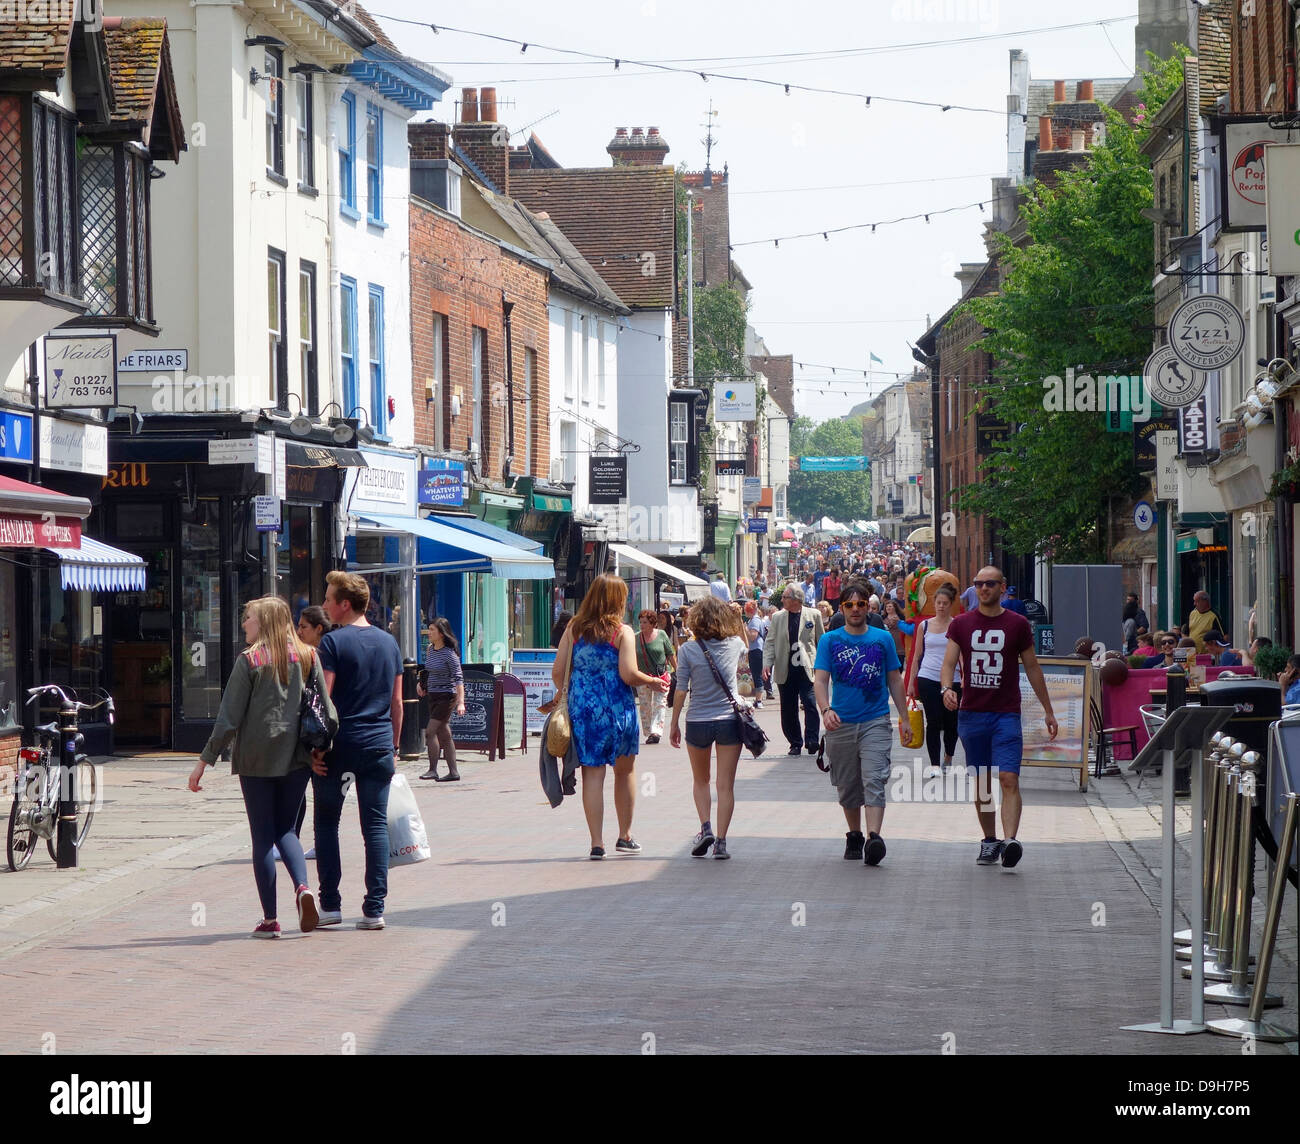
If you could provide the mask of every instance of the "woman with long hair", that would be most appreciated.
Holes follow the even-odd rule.
[[[892,634],[900,661],[905,662],[904,651],[904,635],[914,635],[916,625],[905,620],[901,607],[893,597],[886,597],[883,601],[881,607],[881,616],[886,629]]]
[[[919,666],[911,676],[907,693],[909,699],[920,699],[925,713],[926,727],[926,744],[932,768],[940,768],[939,751],[941,740],[943,747],[943,770],[951,767],[958,736],[958,711],[948,709],[944,703],[940,675],[948,643],[948,630],[957,593],[951,585],[944,583],[936,589],[934,603],[935,615],[919,623],[917,639],[922,645],[918,652]],[[960,700],[961,683],[955,677],[952,688]]]
[[[677,653],[669,636],[657,627],[657,616],[654,610],[644,609],[639,613],[638,620],[640,630],[636,638],[637,668],[648,674],[668,681],[671,688],[671,672],[676,670]],[[665,692],[661,687],[637,689],[642,731],[646,736],[646,743],[652,745],[660,742],[666,715]]]
[[[620,577],[605,572],[597,576],[561,639],[552,673],[557,689],[564,686],[566,664],[570,664],[567,704],[573,739],[582,771],[583,805],[591,836],[590,859],[604,859],[603,827],[605,767],[614,767],[614,798],[619,830],[616,850],[621,853],[637,853],[641,846],[630,837],[635,791],[635,757],[639,750],[639,725],[634,688],[645,687],[667,691],[667,680],[638,670],[634,631],[623,620],[627,602],[627,584]]]
[[[679,749],[682,741],[680,718],[688,691],[691,699],[686,722],[686,744],[693,777],[693,796],[701,826],[692,843],[691,856],[704,857],[712,847],[715,859],[728,859],[727,833],[734,811],[734,781],[742,746],[731,696],[736,695],[737,667],[746,650],[742,617],[714,596],[699,599],[690,610],[690,625],[695,638],[682,647],[679,657],[679,686],[674,700],[669,743]],[[711,824],[710,766],[715,744],[717,756],[717,834]],[[714,676],[715,667],[722,683]]]
[[[271,595],[248,602],[242,622],[249,647],[238,657],[225,689],[213,731],[188,782],[191,790],[198,792],[205,767],[212,766],[234,739],[232,772],[239,777],[250,827],[254,874],[264,918],[251,935],[258,938],[277,938],[282,934],[277,918],[275,860],[271,851],[277,846],[295,887],[300,930],[307,933],[315,928],[320,917],[313,892],[308,888],[305,859],[293,825],[309,778],[310,753],[299,739],[299,714],[305,678],[310,678],[321,697],[328,719],[337,725],[337,714],[327,689],[319,656],[297,636],[287,602]]]
[[[446,617],[436,617],[430,621],[428,628],[429,642],[424,665],[424,678],[416,689],[420,697],[429,696],[429,717],[425,737],[429,760],[429,770],[420,775],[421,779],[442,782],[460,781],[456,750],[450,726],[452,711],[461,716],[465,714],[465,689],[458,642]],[[444,777],[438,774],[439,752],[447,760],[448,772]]]

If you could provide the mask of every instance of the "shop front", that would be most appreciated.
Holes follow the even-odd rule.
[[[571,492],[567,487],[547,485],[533,478],[521,478],[517,484],[525,498],[524,507],[513,515],[511,526],[513,532],[540,544],[540,551],[551,560],[560,573],[554,582],[535,581],[514,583],[511,588],[510,647],[548,647],[553,623],[562,609],[573,558],[573,516]],[[579,570],[586,568],[595,570],[576,594],[575,603],[580,603],[591,580],[603,567],[603,561],[598,565],[594,558],[584,562],[585,551],[579,554]]]
[[[680,587],[687,601],[698,599],[709,593],[708,581],[626,544],[612,543],[608,547],[618,560],[618,574],[628,581],[629,589],[628,607],[630,616],[635,617],[642,609],[658,609],[660,589],[676,592]]]

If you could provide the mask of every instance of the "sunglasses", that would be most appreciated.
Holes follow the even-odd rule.
[[[1175,646],[1175,641],[1170,640],[1168,641],[1162,641],[1160,646],[1166,646],[1171,647]]]
[[[843,609],[854,608],[865,608],[869,607],[869,602],[860,600],[851,600],[849,601],[841,601],[841,606]]]
[[[1003,581],[998,580],[974,580],[973,583],[976,588],[994,588],[999,586]]]

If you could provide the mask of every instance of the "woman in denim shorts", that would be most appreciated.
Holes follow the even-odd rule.
[[[686,722],[686,743],[693,774],[693,797],[702,824],[692,843],[692,856],[703,858],[712,847],[716,859],[730,858],[725,837],[734,811],[734,779],[742,747],[731,697],[736,695],[738,663],[747,652],[740,615],[717,597],[707,596],[692,606],[688,623],[694,638],[679,650],[677,688],[673,702],[670,742],[675,749],[682,745],[681,713],[689,693],[690,705]],[[710,782],[711,753],[717,745],[717,800],[718,828],[716,837],[710,820],[711,799]],[[720,686],[703,651],[706,647],[725,686]]]

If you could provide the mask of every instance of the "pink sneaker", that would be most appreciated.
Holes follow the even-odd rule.
[[[252,932],[250,936],[254,938],[265,939],[277,939],[281,937],[281,928],[278,922],[274,920],[270,921],[263,920]]]
[[[313,892],[305,885],[300,885],[296,892],[296,901],[300,930],[304,933],[310,932],[316,928],[320,919]]]

